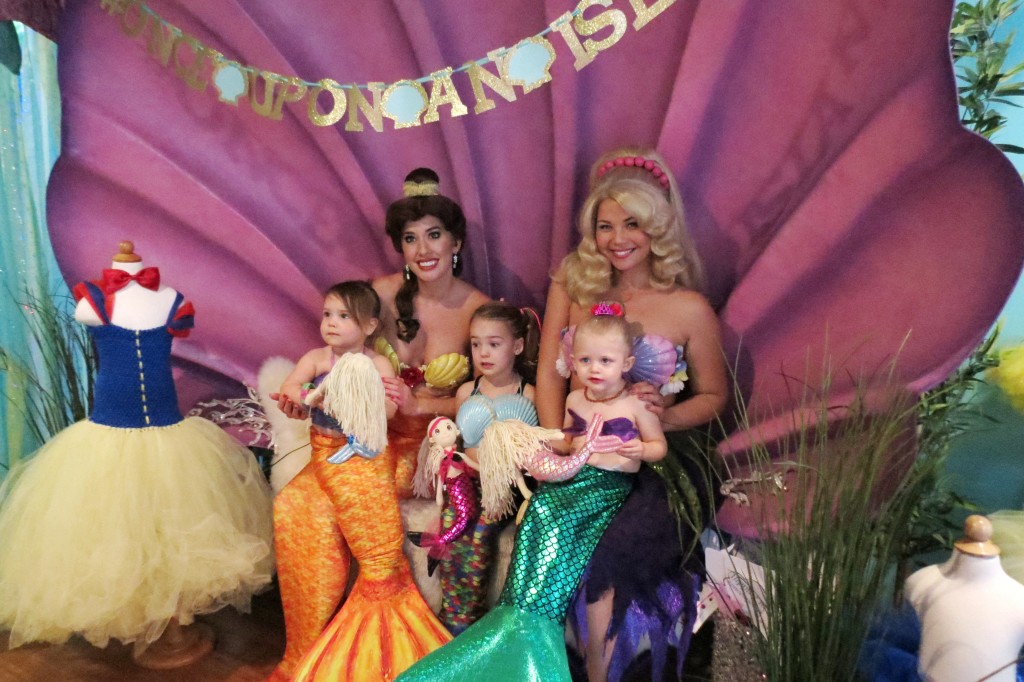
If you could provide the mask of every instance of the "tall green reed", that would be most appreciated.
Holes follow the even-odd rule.
[[[97,363],[91,340],[85,328],[73,319],[74,302],[67,293],[41,293],[27,289],[21,295],[19,310],[30,332],[29,345],[23,348],[0,347],[0,372],[6,373],[6,388],[4,397],[12,408],[23,414],[30,434],[36,444],[41,444],[69,425],[87,417],[91,408]],[[13,465],[19,453],[9,452]]]
[[[775,461],[785,459],[787,492],[780,496],[770,476],[753,486],[757,498],[765,502],[757,519],[762,539],[755,558],[766,569],[763,590],[753,583],[753,575],[740,576],[747,600],[759,606],[752,615],[756,660],[768,679],[777,682],[840,681],[857,679],[857,663],[863,642],[891,591],[892,571],[905,544],[913,515],[934,480],[934,462],[919,462],[915,439],[917,398],[897,389],[892,376],[871,381],[864,380],[848,399],[836,399],[827,378],[819,389],[802,388],[801,410],[793,411],[791,430],[783,438],[769,442],[756,440],[757,425],[767,414],[755,419],[740,401],[738,424],[756,436],[747,454],[752,469],[769,475],[779,469]]]

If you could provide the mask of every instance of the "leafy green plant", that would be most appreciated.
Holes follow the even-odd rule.
[[[1006,66],[1006,58],[1015,36],[1012,30],[997,40],[1004,32],[1004,23],[1019,9],[1019,0],[976,0],[976,2],[961,2],[956,5],[950,35],[951,52],[960,85],[958,89],[962,123],[967,128],[987,138],[991,138],[1005,126],[1007,118],[992,105],[1000,104],[1018,107],[1014,99],[1024,94],[1024,83],[1016,77],[1024,70],[1024,62],[1011,66]],[[1024,153],[1024,148],[1015,144],[995,143],[1006,153]]]
[[[30,434],[36,443],[43,443],[65,427],[88,416],[91,407],[97,364],[91,340],[86,330],[73,319],[73,302],[67,294],[53,293],[42,295],[25,290],[19,310],[31,334],[29,346],[23,349],[0,348],[0,372],[6,372],[6,398],[10,406],[24,415]]]
[[[757,662],[767,679],[777,682],[856,680],[860,648],[889,594],[892,571],[906,542],[915,509],[929,490],[934,470],[919,464],[913,434],[918,412],[916,398],[884,381],[865,382],[848,403],[836,403],[827,381],[819,390],[804,389],[800,410],[794,411],[792,429],[781,442],[754,442],[748,454],[755,470],[768,475],[752,489],[764,503],[759,520],[762,542],[753,550],[765,570],[764,587],[756,586],[752,572],[743,580],[746,602],[759,605],[751,616]],[[779,469],[772,459],[780,454],[787,462],[787,495],[780,495],[771,474]],[[739,425],[756,435],[756,422],[740,405]]]
[[[901,549],[896,584],[901,585],[914,567],[914,558],[932,552],[951,549],[954,539],[961,534],[962,528],[957,513],[978,511],[974,504],[953,491],[944,472],[952,441],[984,418],[973,406],[972,399],[978,386],[984,382],[983,374],[999,364],[998,354],[993,350],[999,335],[998,325],[958,369],[940,384],[920,396],[917,406],[918,457],[915,464],[929,480],[929,490],[921,499],[912,516],[910,530]]]

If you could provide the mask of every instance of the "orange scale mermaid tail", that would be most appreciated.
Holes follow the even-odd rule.
[[[404,577],[367,587],[364,593],[358,582],[340,611],[298,666],[292,679],[296,681],[328,681],[376,682],[392,680],[418,660],[449,641],[451,637],[436,619],[412,583],[411,576],[407,571]]]
[[[348,582],[351,555],[335,517],[334,505],[317,480],[313,464],[308,464],[274,499],[274,539],[278,562],[278,579],[285,619],[286,645],[284,656],[268,682],[286,682],[302,658],[312,647],[338,608]],[[323,445],[330,440],[311,432],[311,438],[322,446],[313,448],[312,460],[321,462],[337,450]]]
[[[340,438],[317,442],[323,436],[315,434],[311,467],[321,488],[331,500],[336,520],[349,549],[359,564],[359,575],[349,597],[295,669],[293,680],[342,680],[375,682],[392,679],[418,659],[449,641],[451,637],[436,618],[418,592],[402,550],[403,535],[394,480],[396,452],[390,447],[371,460],[355,457],[340,465],[327,464],[324,459],[346,441]],[[326,455],[318,457],[318,450],[324,450]]]
[[[421,444],[434,415],[414,416],[403,415],[399,412],[388,423],[388,436],[389,448],[395,452],[395,481],[399,499],[407,499],[413,497],[413,481],[417,464],[417,458]]]

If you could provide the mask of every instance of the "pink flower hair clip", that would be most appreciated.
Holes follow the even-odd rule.
[[[594,316],[609,315],[617,317],[624,317],[624,310],[621,304],[616,302],[602,301],[592,306],[590,310],[591,315]]]
[[[598,168],[597,177],[601,177],[608,171],[616,167],[631,167],[644,169],[650,172],[653,176],[664,189],[669,189],[669,177],[656,161],[640,156],[633,157],[620,157],[607,161]]]

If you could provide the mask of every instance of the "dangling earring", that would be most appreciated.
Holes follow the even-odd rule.
[[[405,281],[411,281],[412,279],[412,275],[410,267],[407,263],[404,267],[404,277]]]
[[[459,260],[459,256],[458,252],[457,252],[453,254],[452,261],[452,267],[453,271],[457,269],[458,264]]]

